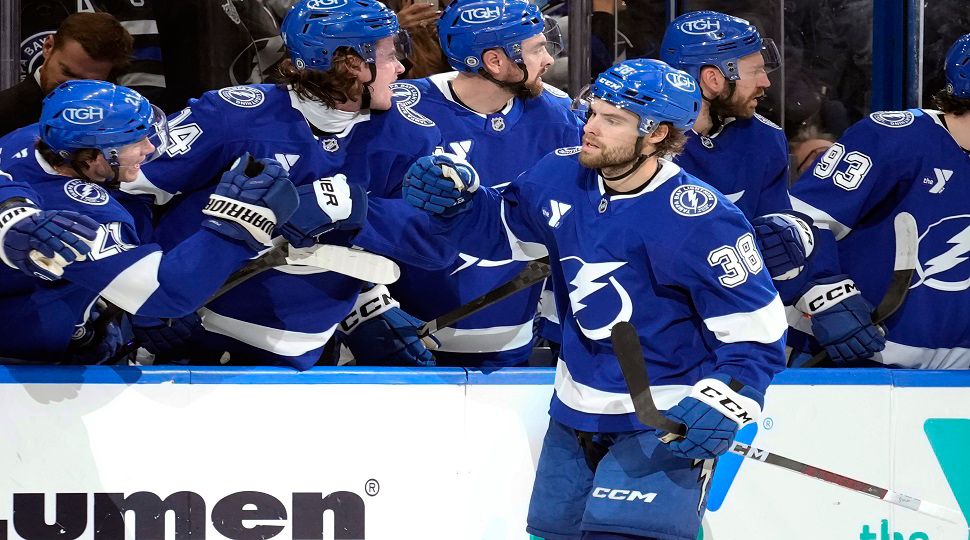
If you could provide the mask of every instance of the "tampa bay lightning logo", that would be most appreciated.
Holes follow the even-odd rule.
[[[427,127],[431,127],[436,126],[434,122],[428,118],[414,111],[413,107],[417,105],[421,99],[421,92],[417,87],[409,83],[395,82],[390,85],[395,106],[399,113],[409,121],[420,126]]]
[[[929,226],[925,232],[919,236],[918,251],[918,260],[916,271],[918,280],[909,288],[913,289],[922,286],[945,292],[960,292],[970,289],[970,263],[965,262],[970,258],[970,215],[958,215],[945,218]]]
[[[64,184],[64,190],[65,194],[72,199],[85,204],[99,206],[107,204],[110,198],[108,192],[103,188],[96,184],[77,179],[73,179]]]
[[[265,99],[265,94],[259,89],[248,86],[233,86],[218,90],[218,95],[227,102],[236,106],[244,108],[254,108],[260,105]]]
[[[612,327],[618,322],[631,320],[633,308],[632,300],[629,294],[612,273],[626,265],[626,262],[587,262],[575,255],[560,258],[564,273],[571,290],[568,295],[573,315],[580,330],[588,338],[594,340],[609,339]]]
[[[717,199],[713,192],[702,186],[690,184],[686,184],[677,187],[671,194],[670,199],[671,206],[676,213],[688,217],[700,216],[706,214],[715,208],[717,203]]]
[[[915,117],[913,113],[908,111],[878,111],[870,114],[870,118],[876,123],[885,127],[898,128],[905,127],[913,123]]]

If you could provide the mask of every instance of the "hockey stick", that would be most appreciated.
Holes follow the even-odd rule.
[[[427,322],[418,329],[417,336],[424,337],[435,333],[440,329],[451,325],[490,305],[495,303],[517,292],[543,280],[550,275],[550,268],[548,264],[548,256],[534,261],[530,261],[527,265],[516,277],[504,284],[431,321]]]
[[[910,213],[902,212],[894,218],[895,242],[895,256],[893,274],[887,291],[877,307],[873,310],[871,317],[874,325],[881,324],[901,307],[907,295],[918,260],[917,256],[918,236],[918,231],[915,219]],[[814,367],[830,359],[828,354],[824,349],[798,367],[803,368]]]
[[[667,443],[686,434],[686,426],[663,415],[657,408],[650,391],[650,384],[639,338],[633,325],[627,322],[621,322],[613,327],[611,334],[614,351],[633,401],[635,413],[640,422],[659,431],[669,432],[662,440]],[[962,514],[951,509],[819,468],[745,444],[734,442],[728,451],[746,458],[750,458],[830,483],[955,524],[964,525]]]

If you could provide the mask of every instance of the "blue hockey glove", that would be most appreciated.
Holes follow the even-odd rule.
[[[90,245],[84,241],[93,241],[96,237],[99,226],[93,219],[75,212],[58,210],[42,211],[24,199],[19,203],[0,205],[0,259],[9,266],[16,268],[28,275],[52,281],[61,277],[66,266],[78,260],[84,260],[90,252]]]
[[[297,188],[300,200],[298,209],[289,220],[279,228],[280,233],[295,247],[308,247],[315,244],[319,236],[334,229],[343,230],[356,230],[362,227],[366,218],[367,208],[367,196],[364,186],[357,184],[348,184],[346,176],[341,173],[331,177],[323,178]]]
[[[287,171],[275,160],[269,158],[254,160],[247,153],[237,160],[231,169],[224,174],[203,210],[210,218],[203,221],[203,226],[231,238],[241,241],[255,251],[261,251],[272,245],[270,239],[277,224],[285,223],[297,209],[299,199],[296,189],[291,182]]]
[[[778,280],[787,280],[796,277],[801,271],[814,248],[814,235],[812,229],[813,219],[803,214],[790,211],[783,214],[770,214],[753,219],[752,224],[756,232],[756,239],[766,265],[772,278]]]
[[[199,315],[194,312],[180,318],[170,319],[162,319],[138,316],[132,317],[132,327],[136,344],[155,355],[170,354],[178,351],[195,336],[203,333],[202,321]]]
[[[712,459],[726,452],[740,427],[759,420],[764,397],[762,393],[725,375],[716,374],[694,385],[689,396],[684,398],[666,413],[668,417],[684,424],[688,428],[685,436],[668,443],[668,448],[673,454],[683,458],[702,459]],[[659,434],[662,440],[668,440],[663,434]]]
[[[423,322],[400,309],[398,302],[391,297],[386,287],[382,285],[378,285],[360,294],[352,312],[340,323],[339,330],[342,336],[341,340],[352,352],[358,365],[415,365],[425,367],[433,367],[435,363],[434,357],[417,333]],[[441,342],[429,335],[431,348],[436,348]]]
[[[467,210],[466,204],[471,198],[479,187],[479,175],[468,162],[457,156],[450,154],[441,154],[419,158],[408,170],[403,181],[403,197],[409,204],[432,214],[449,217]]]
[[[99,298],[95,302],[86,321],[76,326],[69,345],[67,359],[68,363],[89,365],[121,360],[125,358],[117,358],[118,352],[125,348],[133,339],[131,330],[126,313],[122,312],[116,308],[110,308],[106,302]]]
[[[855,359],[869,358],[885,348],[886,339],[882,332],[872,323],[871,314],[873,307],[862,297],[853,281],[843,274],[819,280],[810,284],[807,290],[795,304],[796,308],[811,317],[812,333],[834,362],[846,362]]]

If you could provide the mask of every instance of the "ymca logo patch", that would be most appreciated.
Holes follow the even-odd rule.
[[[390,85],[395,105],[398,111],[404,118],[413,123],[423,127],[434,127],[435,123],[428,118],[414,111],[413,108],[420,102],[421,96],[420,90],[412,84],[396,82]]]
[[[552,228],[558,228],[561,224],[561,220],[571,209],[573,205],[550,199],[548,208],[543,208],[542,211],[543,216],[548,219],[548,225]]]
[[[870,118],[876,123],[885,127],[898,128],[905,127],[913,123],[915,116],[910,111],[879,111],[870,114]]]
[[[677,187],[672,193],[670,197],[670,203],[673,210],[679,214],[688,217],[694,217],[703,215],[708,213],[716,207],[717,199],[714,193],[706,188],[698,185],[685,184]]]
[[[260,105],[265,99],[265,95],[261,90],[247,86],[234,86],[220,89],[217,94],[223,99],[229,103],[242,108],[254,108]]]
[[[99,206],[107,204],[110,198],[108,192],[99,185],[78,179],[73,179],[64,184],[64,191],[67,196],[72,199],[85,204]]]

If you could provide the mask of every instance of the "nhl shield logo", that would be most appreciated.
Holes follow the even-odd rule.
[[[504,118],[500,117],[495,117],[491,119],[491,126],[494,131],[502,131],[505,129],[505,125]]]
[[[713,149],[714,145],[713,141],[708,137],[706,136],[701,136],[700,139],[703,146],[708,149]]]
[[[670,203],[673,210],[677,213],[686,217],[694,217],[703,215],[708,213],[716,207],[717,199],[714,193],[704,187],[697,185],[686,184],[677,187],[671,194],[670,199]]]
[[[73,179],[64,184],[64,191],[67,196],[76,201],[90,205],[99,206],[107,204],[110,198],[108,192],[103,188],[96,184],[77,179]]]
[[[338,139],[332,138],[330,139],[325,139],[323,142],[323,148],[328,152],[336,152],[339,148],[339,144]]]

